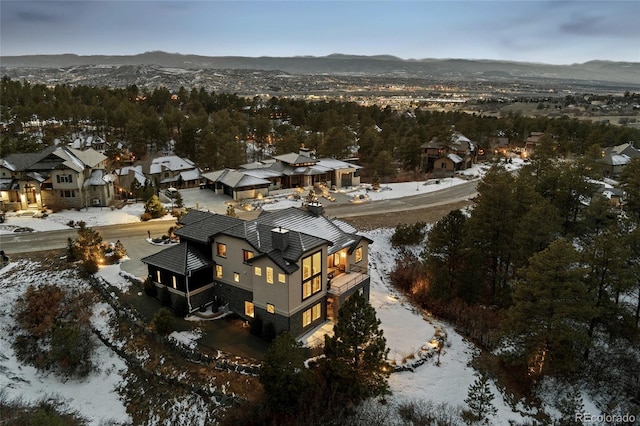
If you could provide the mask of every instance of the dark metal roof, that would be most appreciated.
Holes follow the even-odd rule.
[[[347,228],[343,223],[337,224],[327,217],[297,208],[292,207],[286,209],[271,211],[263,211],[257,220],[261,223],[268,224],[273,228],[278,227],[292,231],[296,231],[308,235],[330,241],[329,254],[337,252],[344,248],[348,248],[350,252],[355,248],[364,237],[355,233],[344,232]]]
[[[205,213],[208,215],[200,220],[196,220],[190,223],[175,231],[175,235],[185,239],[195,241],[201,243],[208,244],[215,235],[225,230],[244,222],[243,220],[229,216],[212,213]]]
[[[214,262],[208,259],[193,246],[186,241],[177,245],[170,247],[159,252],[141,259],[143,263],[185,276],[190,272],[213,266]]]

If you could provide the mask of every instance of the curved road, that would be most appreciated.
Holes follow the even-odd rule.
[[[347,197],[338,195],[338,203],[324,203],[325,212],[328,216],[340,218],[387,213],[426,208],[468,199],[475,197],[477,181],[474,180],[436,191],[399,198],[369,202],[360,204],[347,202]],[[155,221],[92,227],[101,233],[103,240],[113,242],[120,240],[123,244],[132,260],[123,264],[123,269],[138,276],[142,276],[146,274],[144,266],[139,260],[143,257],[159,251],[165,247],[148,244],[146,240],[149,231],[152,237],[158,237],[166,233],[170,227],[176,224],[173,220],[167,221]],[[5,251],[8,255],[66,248],[68,239],[77,237],[77,229],[15,234],[8,234],[0,235],[0,248]],[[255,211],[247,215],[256,215]]]

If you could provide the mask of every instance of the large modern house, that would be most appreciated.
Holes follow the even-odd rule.
[[[38,153],[11,154],[0,160],[0,195],[3,210],[20,210],[49,208],[53,209],[78,208],[109,205],[113,201],[115,176],[106,172],[105,163],[107,157],[93,149],[79,150],[62,145],[53,145]]]
[[[141,260],[147,264],[149,277],[161,291],[168,291],[173,305],[186,302],[190,311],[217,302],[248,321],[260,317],[264,324],[272,323],[278,333],[286,331],[298,337],[328,320],[334,320],[341,304],[352,294],[360,291],[368,300],[370,281],[368,270],[368,246],[372,241],[356,233],[356,229],[346,223],[328,218],[322,214],[322,205],[311,202],[306,208],[291,208],[275,211],[264,211],[258,218],[248,221],[228,216],[194,210],[189,211],[180,221],[183,226],[174,233],[180,237],[180,243]]]
[[[239,169],[224,169],[202,174],[207,181],[207,186],[219,193],[229,195],[235,200],[239,200],[269,195],[269,191],[289,188],[308,187],[321,183],[329,187],[334,186],[338,187],[355,186],[360,185],[360,177],[359,170],[363,167],[345,161],[328,158],[317,159],[312,157],[306,152],[277,155],[270,160],[242,165]]]

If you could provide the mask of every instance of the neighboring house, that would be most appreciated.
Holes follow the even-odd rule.
[[[106,172],[104,155],[92,149],[82,151],[67,147],[54,145],[39,153],[11,154],[0,161],[0,194],[5,210],[17,210],[50,208],[55,210],[69,208],[79,208],[91,206],[107,206],[112,202],[114,194],[114,176]]]
[[[360,176],[359,171],[362,167],[345,161],[327,158],[317,159],[302,152],[297,154],[291,153],[273,157],[271,160],[246,164],[235,170],[229,169],[219,170],[203,174],[208,186],[217,192],[226,194],[237,200],[248,198],[254,198],[259,195],[266,196],[272,190],[313,186],[317,184],[324,184],[337,187],[356,186],[360,184]]]
[[[106,146],[105,140],[101,136],[89,135],[82,133],[77,135],[69,145],[72,148],[80,150],[84,150],[90,148],[102,153],[104,153]]]
[[[540,140],[544,134],[544,132],[531,132],[527,138],[524,143],[523,150],[526,156],[530,156],[534,152],[536,148],[540,143]]]
[[[422,145],[422,168],[424,172],[433,173],[437,175],[448,176],[452,176],[456,171],[468,169],[476,162],[477,154],[475,144],[465,136],[458,132],[454,132],[448,141],[440,141],[436,138]]]
[[[633,143],[627,143],[616,146],[603,149],[603,156],[599,161],[603,166],[604,173],[608,176],[616,176],[621,173],[626,165],[633,159],[640,159],[640,151],[633,146]]]
[[[173,305],[186,303],[190,311],[209,304],[227,305],[229,310],[248,320],[259,318],[265,323],[272,323],[278,333],[286,330],[298,337],[328,320],[335,320],[340,306],[352,294],[360,291],[368,300],[370,283],[368,272],[368,246],[372,241],[356,233],[356,229],[345,223],[325,217],[320,204],[310,204],[306,209],[290,208],[277,211],[264,211],[256,220],[246,221],[237,218],[194,210],[189,211],[180,221],[183,226],[174,232],[180,239],[180,244],[142,259],[148,266],[149,277],[161,291],[169,291]]]
[[[164,189],[170,187],[175,187],[179,189],[197,187],[201,184],[201,171],[192,160],[173,155],[162,156],[143,161],[141,162],[143,174],[153,182],[157,184],[159,189]]]
[[[142,171],[142,165],[137,165],[135,166],[126,166],[116,170],[114,172],[117,177],[117,182],[116,189],[121,199],[128,198],[132,198],[136,189],[139,188],[143,188],[147,182],[147,178]]]

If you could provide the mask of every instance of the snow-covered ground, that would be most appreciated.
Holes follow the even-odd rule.
[[[141,203],[125,205],[122,209],[113,209],[106,207],[91,207],[80,211],[74,210],[65,210],[49,214],[43,218],[30,216],[26,211],[7,212],[7,221],[0,225],[0,234],[13,234],[16,228],[29,228],[36,232],[69,229],[68,223],[83,221],[90,227],[139,222],[145,206]],[[353,200],[362,196],[371,201],[387,199],[400,198],[434,191],[467,182],[459,178],[445,178],[443,179],[426,181],[382,184],[380,190],[376,191],[370,190],[370,185],[363,185],[340,191]],[[211,191],[195,188],[179,190],[183,198],[185,207],[202,209],[224,214],[226,210],[226,203],[232,201],[227,197],[215,195]],[[300,207],[303,200],[294,200],[292,196],[296,191],[292,190],[292,194],[282,194],[253,202],[265,210],[281,209],[293,206]],[[467,176],[480,178],[490,166],[484,164],[479,164],[460,173]],[[522,161],[518,158],[514,158],[511,163],[503,163],[509,169],[514,169],[522,166]],[[165,206],[169,209],[171,204],[166,202]],[[168,215],[161,219],[173,219]]]
[[[388,275],[394,266],[398,251],[389,244],[393,229],[378,229],[364,233],[375,242],[370,246],[371,304],[375,307],[390,350],[389,359],[397,365],[413,366],[413,371],[394,372],[390,377],[390,385],[395,401],[413,401],[430,400],[436,403],[444,402],[453,406],[464,406],[468,387],[475,379],[475,371],[470,365],[476,347],[455,332],[452,327],[432,318],[411,306],[390,284]],[[0,388],[6,389],[9,397],[20,397],[27,401],[34,401],[48,395],[59,395],[73,409],[91,420],[91,424],[100,424],[111,421],[126,422],[130,420],[115,390],[123,378],[126,367],[124,361],[103,345],[99,346],[96,355],[96,363],[100,366],[99,370],[83,380],[61,382],[57,377],[20,364],[16,359],[12,347],[10,329],[14,323],[10,309],[29,284],[56,283],[81,287],[87,284],[69,279],[65,272],[55,272],[34,274],[20,261],[10,263],[0,271],[0,290],[4,296],[0,300]],[[38,219],[14,216],[9,218],[12,224],[18,221],[38,231],[67,228],[65,222],[83,220],[90,226],[138,221],[143,207],[139,204],[116,210],[107,209],[84,212],[69,211],[53,214],[44,219]],[[510,408],[496,387],[491,384],[498,415],[492,419],[492,424],[507,425],[509,421],[524,422],[524,417]],[[390,190],[381,191],[383,197],[387,198],[415,195],[417,186],[426,191],[437,186],[412,182],[403,184],[389,184]],[[102,278],[121,290],[126,290],[129,283],[122,277],[119,264],[102,268],[99,273]],[[435,356],[427,357],[421,366],[416,362],[424,355],[434,352],[435,345],[432,341],[437,332],[447,337],[437,365]],[[192,333],[175,333],[172,338],[188,346],[194,345],[201,335],[198,330]],[[104,316],[95,315],[91,318],[95,328],[99,330],[106,328]],[[439,184],[452,185],[460,179],[445,180]],[[378,193],[368,192],[371,199]],[[479,167],[473,172],[481,174]]]

